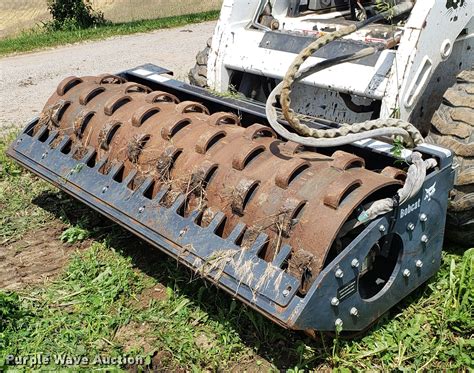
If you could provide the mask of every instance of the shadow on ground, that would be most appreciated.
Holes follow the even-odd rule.
[[[319,335],[317,340],[311,339],[304,334],[283,329],[248,307],[241,304],[229,319],[232,297],[208,281],[198,277],[185,267],[180,265],[173,259],[98,213],[60,191],[43,193],[34,199],[33,203],[60,218],[67,218],[72,224],[79,225],[91,232],[90,238],[97,240],[105,240],[121,254],[131,258],[134,266],[164,285],[175,289],[178,293],[186,296],[202,309],[206,311],[211,319],[228,325],[239,334],[243,343],[256,352],[259,356],[275,365],[279,370],[297,367],[303,368],[330,368],[335,340],[329,335]],[[426,287],[421,287],[386,314],[365,333],[371,333],[385,325],[393,316],[407,307],[411,302],[415,302],[423,295],[428,296]],[[305,346],[310,346],[315,353],[309,360],[304,358]],[[339,344],[351,343],[345,337]],[[364,334],[350,337],[360,339]]]

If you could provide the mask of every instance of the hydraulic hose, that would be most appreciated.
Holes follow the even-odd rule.
[[[398,4],[389,10],[369,19],[344,28],[340,30],[326,35],[313,42],[298,55],[290,67],[284,79],[271,93],[266,104],[266,114],[271,126],[280,136],[303,145],[314,147],[327,147],[338,146],[373,137],[388,136],[402,136],[408,146],[412,146],[423,142],[423,138],[417,129],[408,122],[398,119],[380,119],[351,124],[343,124],[340,128],[332,129],[317,129],[311,128],[300,122],[298,116],[290,107],[291,102],[290,97],[292,83],[314,73],[335,65],[359,59],[375,53],[377,48],[366,48],[353,54],[326,60],[311,67],[300,71],[301,65],[316,51],[328,43],[351,33],[371,23],[390,17],[397,16],[409,11],[414,5],[409,2]],[[276,109],[274,105],[278,94],[280,94],[280,102],[283,114],[288,123],[298,134],[290,132],[278,122]]]
[[[437,166],[436,160],[432,158],[423,161],[422,155],[418,152],[414,151],[411,156],[411,164],[408,169],[407,176],[403,187],[397,191],[398,199],[390,198],[386,198],[375,201],[363,212],[358,216],[358,220],[361,224],[372,220],[379,216],[391,211],[392,211],[396,203],[400,205],[417,195],[424,183],[428,170]]]
[[[278,120],[277,112],[275,107],[277,94],[279,95],[283,86],[283,82],[280,82],[271,93],[266,103],[266,116],[272,128],[282,137],[288,140],[296,142],[306,146],[315,147],[329,147],[342,145],[367,138],[391,135],[395,135],[402,136],[409,145],[414,137],[416,143],[422,142],[423,139],[416,128],[410,124],[397,119],[379,119],[350,125],[345,123],[341,128],[335,128],[319,130],[315,130],[307,127],[309,131],[319,131],[321,135],[319,138],[301,136],[286,129]],[[360,59],[371,55],[385,47],[369,47],[355,53],[337,57],[323,61],[315,65],[306,68],[300,71],[296,74],[295,79],[298,80],[317,72],[338,64]]]

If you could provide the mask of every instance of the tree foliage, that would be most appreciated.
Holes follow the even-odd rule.
[[[90,0],[48,0],[48,9],[52,16],[53,20],[46,25],[53,30],[60,30],[81,29],[88,28],[104,24],[106,23],[103,12],[93,10]]]

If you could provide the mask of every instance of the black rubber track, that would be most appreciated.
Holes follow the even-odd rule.
[[[208,60],[212,39],[212,38],[208,39],[206,47],[196,55],[196,63],[194,67],[189,71],[188,76],[190,84],[203,88],[208,88],[207,79],[207,68]]]
[[[431,123],[431,131],[427,138],[428,142],[450,149],[455,155],[456,176],[454,189],[451,193],[446,230],[446,235],[448,239],[463,246],[474,247],[474,69],[464,71],[458,76],[455,84],[445,92],[440,106],[433,116]]]

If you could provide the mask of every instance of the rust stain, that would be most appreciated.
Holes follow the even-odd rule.
[[[268,241],[259,257],[272,262],[282,246],[288,244],[293,248],[288,263],[288,270],[301,280],[300,292],[304,292],[323,268],[326,258],[342,227],[352,216],[355,209],[377,191],[387,186],[399,185],[402,175],[388,168],[379,173],[366,169],[364,159],[339,150],[329,156],[306,150],[295,143],[279,141],[271,129],[260,124],[243,127],[235,113],[212,113],[200,103],[191,101],[181,102],[174,96],[166,92],[151,92],[148,88],[108,74],[97,77],[69,77],[62,82],[46,104],[41,119],[52,130],[58,130],[58,137],[70,136],[74,149],[94,149],[97,159],[108,159],[102,173],[115,171],[117,182],[136,172],[128,187],[135,191],[148,177],[153,180],[148,192],[151,199],[163,186],[169,189],[161,202],[168,208],[180,195],[186,197],[180,213],[186,217],[194,210],[202,211],[198,224],[207,226],[218,211],[226,216],[221,226],[217,227],[217,234],[226,238],[240,222],[247,226],[236,242],[244,249],[249,248],[260,232],[268,235]]]

